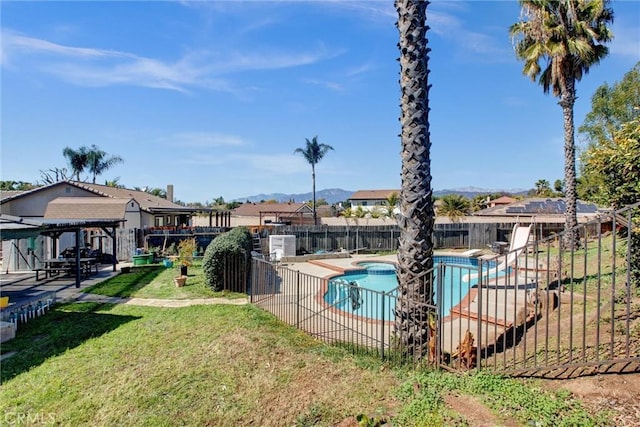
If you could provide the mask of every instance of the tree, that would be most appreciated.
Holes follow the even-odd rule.
[[[399,31],[401,114],[401,178],[400,209],[398,220],[400,230],[397,273],[399,282],[394,333],[400,345],[416,358],[427,354],[429,342],[429,305],[434,304],[433,273],[433,245],[432,236],[434,220],[434,208],[432,196],[430,162],[429,104],[428,63],[428,47],[426,18],[428,2],[419,0],[395,0],[394,4],[398,14],[397,27]]]
[[[354,213],[351,207],[346,207],[348,208],[343,209],[340,215],[347,218],[354,216]]]
[[[22,181],[17,181],[9,180],[7,181],[0,181],[0,190],[5,191],[25,191],[33,189],[37,187],[37,186],[31,183]]]
[[[606,83],[597,89],[591,99],[592,109],[587,115],[584,123],[579,129],[580,136],[586,141],[587,145],[580,155],[580,177],[578,188],[578,193],[581,198],[601,204],[608,204],[608,195],[603,191],[607,186],[606,177],[599,174],[599,170],[594,168],[586,167],[591,151],[599,147],[612,144],[614,132],[619,131],[622,125],[640,117],[640,65],[640,61],[628,72],[624,76],[621,81],[610,86]]]
[[[63,150],[63,156],[67,158],[72,171],[72,176],[75,175],[77,181],[81,181],[80,174],[86,169],[88,165],[87,148],[83,146],[76,150],[66,146]]]
[[[105,185],[110,187],[119,188],[125,188],[124,185],[120,184],[119,179],[120,181],[120,177],[117,177],[116,179],[110,180],[105,181]]]
[[[552,195],[552,192],[549,181],[544,179],[539,179],[535,184],[535,195],[541,197],[548,197]]]
[[[451,220],[456,221],[468,214],[470,210],[471,206],[470,201],[465,197],[459,194],[447,194],[440,199],[442,204],[439,208],[439,213],[445,216],[448,216]]]
[[[558,179],[557,178],[554,182],[554,189],[558,194],[563,195],[564,189],[564,183],[562,180]]]
[[[624,124],[613,134],[613,140],[591,148],[585,157],[585,168],[589,172],[603,177],[604,186],[602,190],[605,197],[603,202],[617,209],[640,201],[640,117]]]
[[[108,156],[106,152],[99,149],[96,145],[92,145],[90,149],[86,150],[87,165],[86,166],[93,177],[92,181],[95,185],[97,175],[98,176],[115,165],[124,162],[124,161],[121,157],[116,155]]]
[[[386,209],[386,213],[388,217],[393,217],[394,215],[394,211],[399,203],[400,199],[398,193],[394,192],[388,196],[384,201],[384,205]]]
[[[318,143],[316,135],[312,140],[306,139],[306,146],[303,148],[298,148],[293,152],[296,154],[301,154],[312,167],[312,190],[313,198],[312,205],[314,225],[317,225],[316,201],[316,194],[315,165],[326,155],[328,151],[333,150],[332,146],[326,144]]]
[[[600,144],[606,141],[612,141],[614,133],[620,129],[623,124],[640,117],[640,71],[640,61],[631,70],[624,75],[621,81],[610,86],[606,83],[597,88],[591,99],[592,109],[586,116],[584,122],[578,129],[579,134],[586,139],[587,145]]]
[[[613,135],[613,140],[609,143],[605,143],[591,149],[586,159],[585,167],[596,175],[604,177],[603,181],[605,185],[603,189],[604,201],[616,209],[640,202],[640,117],[623,124]],[[633,213],[636,226],[631,225],[631,241],[629,247],[631,262],[631,279],[636,289],[640,288],[640,226],[640,208],[635,208]]]
[[[73,177],[74,175],[68,176],[68,172],[66,168],[59,168],[55,167],[50,169],[46,171],[40,170],[41,179],[44,185],[52,184],[61,181],[66,180]]]
[[[608,6],[610,0],[519,0],[522,7],[522,20],[511,26],[510,33],[515,43],[515,52],[517,57],[524,62],[523,73],[542,86],[545,94],[551,92],[558,98],[563,112],[564,130],[564,171],[566,212],[565,217],[565,236],[564,243],[571,247],[577,243],[574,229],[577,225],[576,169],[573,114],[576,97],[576,84],[591,67],[608,55],[608,48],[603,44],[612,40],[612,34],[606,24],[613,22],[613,11]]]

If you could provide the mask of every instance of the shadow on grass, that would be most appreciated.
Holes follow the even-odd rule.
[[[129,273],[122,273],[96,285],[87,288],[84,292],[117,297],[130,297],[137,291],[150,283],[167,268],[160,265],[156,266],[133,267]]]
[[[0,384],[43,363],[46,359],[61,354],[67,350],[83,344],[86,340],[100,336],[116,329],[122,325],[141,317],[98,313],[97,311],[110,308],[113,304],[93,303],[74,303],[55,307],[47,314],[20,325],[18,333],[14,339],[2,344],[2,354],[17,352],[14,355],[3,360],[0,369]]]

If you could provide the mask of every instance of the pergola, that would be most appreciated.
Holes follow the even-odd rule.
[[[112,240],[112,246],[113,250],[112,259],[112,265],[113,271],[116,271],[116,238],[115,229],[125,220],[119,219],[89,219],[85,220],[75,219],[30,219],[2,214],[0,216],[0,236],[2,241],[37,237],[42,234],[53,239],[54,245],[54,252],[57,251],[55,245],[59,236],[66,232],[71,232],[75,233],[76,287],[79,288],[81,279],[80,249],[81,245],[81,231],[85,228],[101,228]]]

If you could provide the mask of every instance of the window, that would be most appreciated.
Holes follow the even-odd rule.
[[[155,226],[160,227],[164,225],[164,218],[161,216],[156,216],[155,219]]]

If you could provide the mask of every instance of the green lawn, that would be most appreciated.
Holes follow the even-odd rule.
[[[188,267],[188,278],[185,287],[176,287],[172,279],[180,274],[177,267],[167,268],[162,265],[154,265],[133,267],[129,273],[122,273],[106,281],[85,289],[85,292],[110,296],[168,299],[186,299],[219,297],[234,298],[246,297],[247,295],[227,292],[215,292],[206,284],[202,269],[201,263],[196,263]]]
[[[473,421],[452,402],[478,401],[493,418],[480,420],[495,424],[575,426],[606,425],[606,414],[591,418],[567,392],[545,392],[535,381],[507,379],[485,373],[461,374],[394,368],[373,357],[355,356],[345,349],[326,345],[279,321],[270,314],[254,306],[204,305],[179,308],[166,308],[90,303],[72,303],[56,306],[47,314],[20,326],[17,337],[2,345],[3,360],[0,369],[0,416],[4,423],[23,425],[50,424],[76,426],[164,426],[183,425],[332,426],[348,417],[358,417],[364,426],[375,426],[387,422],[400,426],[468,425]],[[178,289],[170,282],[175,271],[147,267],[119,276],[92,291],[109,295],[132,296],[150,295],[174,298],[193,285],[193,295],[206,296],[205,290],[200,289],[197,269],[192,270],[192,285]]]

